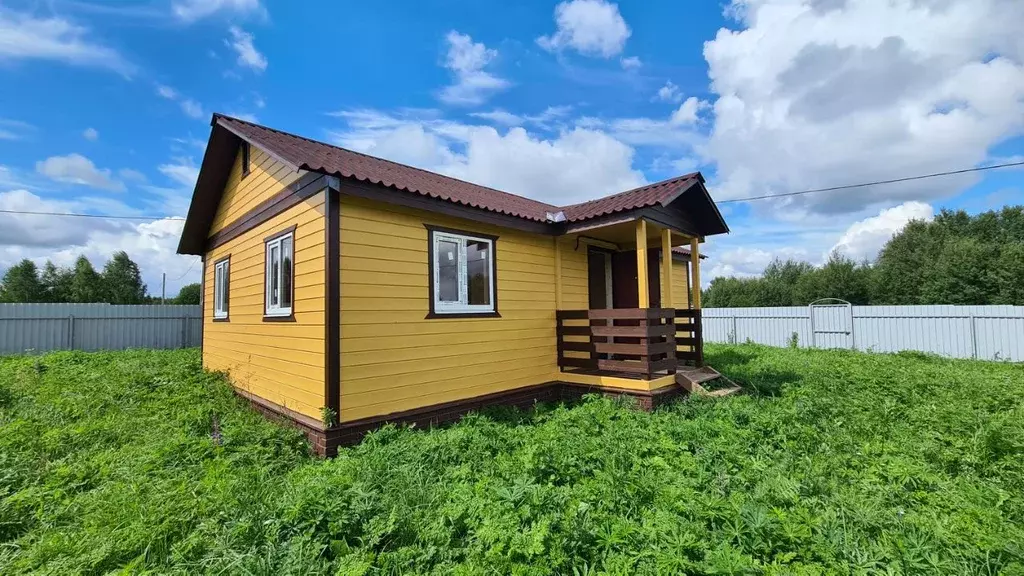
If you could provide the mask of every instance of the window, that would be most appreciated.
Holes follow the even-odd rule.
[[[495,257],[495,247],[496,237],[456,231],[428,226],[429,233],[431,270],[431,311],[428,317],[458,315],[497,316],[495,281],[496,264]]]
[[[229,298],[229,281],[230,259],[226,258],[215,263],[214,292],[214,320],[228,320]]]
[[[248,142],[242,142],[241,149],[241,173],[243,178],[250,173],[250,146]]]
[[[293,292],[294,272],[293,265],[294,243],[294,227],[265,239],[266,266],[265,271],[265,318],[291,318],[293,311]]]

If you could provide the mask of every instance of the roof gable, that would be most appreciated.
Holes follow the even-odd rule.
[[[367,183],[512,217],[552,226],[552,233],[559,233],[558,226],[622,212],[654,207],[674,207],[692,214],[702,236],[727,232],[728,228],[705,187],[703,176],[698,172],[647,185],[628,191],[565,207],[560,207],[420,169],[363,154],[223,115],[213,115],[211,134],[178,249],[179,253],[200,253],[221,198],[238,147],[243,140],[262,149],[275,158],[293,168]]]

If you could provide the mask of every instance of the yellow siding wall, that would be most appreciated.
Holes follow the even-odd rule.
[[[237,154],[222,198],[209,232],[211,236],[265,200],[299,179],[304,172],[296,172],[286,165],[274,159],[261,149],[252,145],[250,155],[250,174],[242,179],[241,152]]]
[[[688,271],[687,262],[673,259],[672,263],[673,301],[674,308],[680,309],[689,307],[689,296],[687,286],[687,279]],[[665,279],[661,278],[661,283],[662,294],[665,294],[666,286]]]
[[[576,236],[562,236],[556,238],[561,250],[562,284],[562,310],[583,310],[589,308],[588,282],[588,248],[586,244],[580,244],[576,250],[577,241]]]
[[[350,421],[547,382],[556,378],[554,239],[355,198],[343,197],[341,210],[341,421]],[[425,223],[500,236],[496,244],[497,268],[497,304],[501,318],[469,319],[424,319],[429,310],[428,238]],[[562,256],[571,272],[562,281],[572,289],[574,306],[586,307],[585,259],[581,275],[573,266],[579,262],[570,249]],[[577,302],[581,279],[584,298]]]
[[[317,419],[324,404],[325,270],[325,191],[320,193],[207,254],[205,272],[203,361],[206,369],[227,371],[235,386],[275,403]],[[263,322],[265,263],[264,238],[292,225],[297,225],[294,244],[295,269],[294,322]],[[230,253],[229,322],[213,322],[214,263]]]

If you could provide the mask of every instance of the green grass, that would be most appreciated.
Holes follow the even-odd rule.
[[[603,398],[526,413],[494,411],[433,432],[385,428],[330,462],[311,458],[299,434],[264,420],[237,400],[218,376],[201,373],[197,352],[55,353],[38,358],[0,358],[0,574],[208,573],[299,574],[1024,574],[1024,366],[939,359],[916,354],[881,355],[765,348],[746,345],[708,347],[709,362],[751,390],[746,396],[678,401],[649,415]]]

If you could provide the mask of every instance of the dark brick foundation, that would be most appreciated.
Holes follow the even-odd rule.
[[[681,387],[673,386],[653,392],[630,391],[592,386],[559,382],[549,382],[542,384],[443,404],[439,404],[402,412],[344,423],[327,429],[321,422],[241,390],[235,390],[239,395],[250,401],[254,408],[269,418],[296,427],[308,437],[312,448],[318,455],[330,457],[335,456],[339,447],[356,444],[369,432],[387,423],[412,424],[419,428],[427,428],[456,421],[467,413],[489,407],[504,406],[530,410],[539,402],[574,401],[586,394],[600,393],[608,397],[628,397],[634,399],[639,409],[649,411],[684,393]]]

